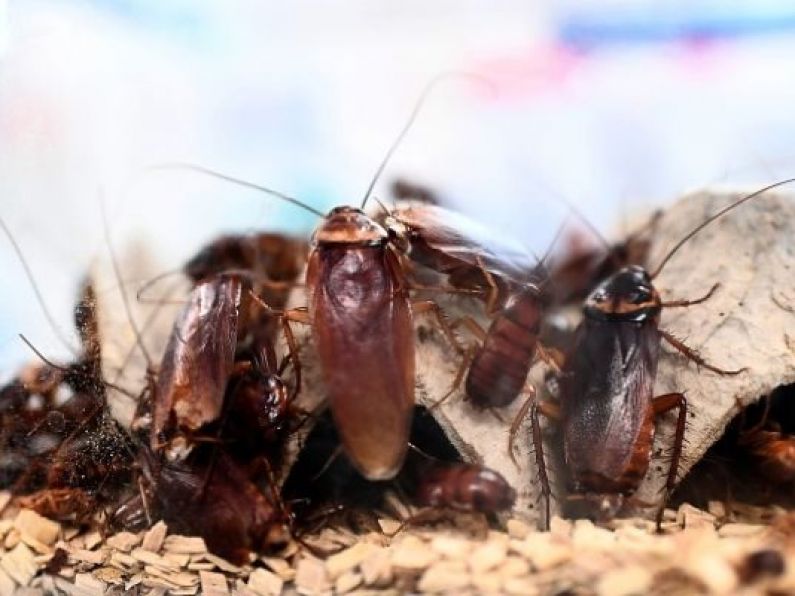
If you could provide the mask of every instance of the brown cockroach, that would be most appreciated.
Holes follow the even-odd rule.
[[[764,403],[762,411],[757,422],[748,428],[743,428],[745,424],[747,409],[743,409],[740,418],[740,428],[736,438],[736,443],[753,461],[755,470],[768,482],[775,487],[795,482],[795,436],[783,431],[778,421],[770,419],[771,407],[774,400],[780,403],[781,399],[775,392],[774,394],[763,397]]]
[[[493,513],[509,510],[515,502],[516,492],[499,473],[488,468],[474,464],[433,462],[419,467],[411,496],[415,504],[424,507],[445,508],[468,512]]]
[[[20,507],[34,510],[42,516],[61,521],[74,521],[79,524],[83,520],[91,516],[98,508],[96,500],[84,489],[76,488],[51,488],[42,490],[18,498],[17,503]]]
[[[243,564],[248,561],[250,552],[269,552],[284,546],[289,539],[289,518],[275,492],[270,500],[255,482],[251,472],[232,458],[221,448],[209,452],[195,453],[183,461],[168,461],[156,456],[143,444],[139,453],[139,463],[143,470],[142,494],[123,504],[113,515],[114,521],[133,525],[146,519],[147,524],[156,519],[163,519],[172,530],[187,535],[198,535],[204,539],[210,551],[236,564]]]
[[[405,208],[397,208],[390,215],[390,231],[408,245],[410,258],[447,276],[454,287],[488,290],[487,311],[494,315],[488,330],[484,330],[470,317],[462,321],[480,339],[480,344],[470,347],[465,356],[452,387],[442,401],[456,390],[463,380],[466,371],[465,393],[476,407],[503,407],[513,402],[525,386],[527,376],[537,353],[551,362],[550,358],[537,341],[545,305],[545,296],[538,284],[542,277],[540,265],[521,245],[497,240],[494,234],[462,216],[432,205],[416,205]]]
[[[558,406],[548,402],[533,402],[531,412],[532,434],[548,525],[550,489],[545,465],[539,413],[560,421],[564,446],[564,456],[573,500],[584,500],[599,519],[613,517],[631,497],[645,476],[650,462],[656,417],[675,408],[678,410],[675,439],[663,497],[657,515],[658,528],[661,522],[663,509],[675,484],[685,429],[687,402],[683,393],[672,393],[656,397],[652,393],[656,374],[660,343],[664,340],[689,359],[718,374],[738,374],[746,369],[727,371],[708,365],[701,356],[659,327],[660,312],[667,307],[684,307],[703,302],[711,296],[717,285],[700,299],[663,302],[652,281],[677,251],[692,237],[727,212],[771,189],[794,181],[786,180],[763,188],[736,201],[695,227],[670,250],[651,274],[639,266],[624,267],[598,285],[590,294],[583,308],[583,320],[578,328],[574,346],[563,368]],[[517,421],[527,413],[530,402],[517,417]]]

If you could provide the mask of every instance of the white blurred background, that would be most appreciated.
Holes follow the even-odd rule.
[[[459,79],[438,87],[384,174],[376,193],[385,196],[396,175],[427,183],[459,208],[542,252],[566,213],[556,194],[575,202],[604,234],[618,233],[620,219],[644,208],[663,204],[689,188],[717,183],[750,185],[795,175],[795,6],[786,1],[733,1],[445,0],[251,1],[167,0],[0,0],[0,216],[10,226],[61,329],[71,335],[71,311],[78,284],[94,257],[105,254],[99,196],[106,197],[113,241],[119,251],[136,239],[162,260],[164,270],[177,266],[218,232],[269,228],[309,233],[313,217],[260,195],[188,172],[141,175],[142,167],[159,162],[190,161],[276,188],[323,208],[360,200],[371,176],[428,81],[445,71],[467,71],[487,77],[493,85]],[[0,237],[0,377],[33,357],[16,336],[22,331],[44,352],[55,358],[66,353],[41,311],[18,260],[5,238]]]

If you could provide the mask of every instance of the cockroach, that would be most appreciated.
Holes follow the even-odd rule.
[[[151,445],[156,451],[177,433],[193,434],[207,424],[216,421],[221,415],[227,382],[232,373],[239,328],[239,315],[247,311],[240,305],[244,298],[244,280],[237,275],[220,275],[198,284],[191,293],[188,301],[178,316],[165,350],[157,383],[151,432]]]
[[[361,474],[371,480],[386,480],[396,476],[405,458],[414,402],[415,366],[413,314],[425,311],[433,312],[451,342],[456,343],[437,306],[429,301],[411,304],[407,272],[400,259],[401,249],[394,236],[363,211],[376,183],[393,153],[413,123],[426,97],[443,77],[439,77],[426,87],[408,120],[382,160],[366,191],[360,207],[336,206],[327,215],[300,201],[271,189],[250,183],[200,167],[181,164],[164,165],[157,168],[182,168],[200,172],[266,193],[293,204],[323,218],[313,235],[306,276],[309,304],[307,313],[296,309],[283,314],[284,320],[311,325],[327,393],[328,402],[346,453]]]
[[[73,520],[79,523],[93,514],[97,509],[97,502],[86,490],[77,488],[53,488],[41,490],[31,494],[19,497],[16,502],[20,507],[31,509],[43,516],[60,521],[68,521]]]
[[[496,513],[510,509],[515,502],[516,492],[499,473],[488,468],[474,464],[433,462],[420,467],[416,474],[415,486],[411,496],[413,501],[419,506],[437,508],[445,508],[468,512]]]
[[[708,218],[683,237],[664,257],[652,274],[637,265],[623,268],[599,284],[585,302],[582,321],[576,332],[575,344],[564,365],[560,386],[559,406],[546,402],[533,401],[531,410],[532,436],[546,512],[544,523],[548,525],[550,489],[545,464],[539,415],[543,414],[560,422],[564,446],[564,459],[569,475],[571,497],[586,501],[599,518],[613,517],[637,489],[646,474],[650,461],[656,417],[675,408],[678,410],[675,439],[663,497],[656,517],[659,528],[664,507],[675,484],[685,429],[687,402],[683,393],[671,393],[656,397],[652,394],[657,368],[660,343],[665,340],[688,359],[718,374],[738,374],[746,369],[728,371],[710,365],[697,353],[658,326],[662,308],[689,306],[703,302],[711,296],[717,285],[700,299],[663,302],[652,282],[669,261],[686,242],[707,226],[731,210],[771,189],[795,180],[785,180],[759,190],[740,199]],[[527,413],[528,403],[519,414],[517,421]]]
[[[754,470],[758,473],[773,486],[779,486],[795,482],[795,436],[782,431],[781,426],[778,421],[770,419],[771,408],[774,398],[778,403],[782,399],[775,394],[763,397],[764,403],[761,414],[757,422],[748,428],[744,428],[747,410],[743,410],[740,416],[740,428],[736,438],[736,444],[754,461]]]
[[[163,519],[174,532],[202,536],[210,551],[236,564],[245,564],[251,551],[262,552],[277,550],[289,540],[289,519],[280,503],[275,503],[268,499],[254,482],[249,471],[234,460],[221,448],[214,450],[210,458],[207,453],[194,454],[182,461],[168,461],[158,457],[146,447],[142,446],[139,461],[144,471],[142,495],[124,504],[113,516],[116,521],[134,523],[144,517],[150,520]]]
[[[408,200],[433,205],[439,205],[441,202],[436,192],[428,187],[402,178],[393,181],[391,185],[391,193],[394,198],[398,200]]]
[[[465,393],[476,407],[503,407],[513,402],[525,386],[527,376],[537,353],[550,362],[550,358],[540,345],[538,339],[546,298],[538,284],[543,276],[538,262],[518,244],[510,244],[465,218],[436,206],[416,205],[405,208],[397,208],[390,214],[391,232],[401,237],[410,248],[410,256],[420,263],[448,276],[452,286],[488,289],[489,295],[487,310],[494,315],[487,331],[470,318],[462,320],[481,342],[467,351],[452,387],[443,400],[454,392],[461,383],[466,372]]]

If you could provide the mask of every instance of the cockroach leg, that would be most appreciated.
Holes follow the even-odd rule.
[[[675,408],[679,408],[670,465],[664,490],[664,495],[656,516],[657,531],[661,532],[661,523],[665,507],[676,483],[677,472],[682,450],[684,437],[687,411],[687,401],[683,393],[670,393],[653,398],[652,403],[655,416],[658,416]]]
[[[661,305],[663,308],[680,307],[688,307],[702,303],[709,299],[719,287],[721,283],[715,283],[705,295],[699,298],[692,300],[676,300],[668,302],[662,302]]]
[[[721,375],[737,375],[748,370],[746,366],[735,370],[727,370],[716,367],[710,364],[697,352],[683,343],[671,334],[663,329],[658,330],[663,339],[667,342],[684,356],[694,362],[699,366],[702,366],[707,369]]]
[[[431,411],[438,407],[457,391],[463,383],[464,377],[474,357],[477,347],[473,345],[467,348],[464,354],[464,356],[457,370],[456,375],[449,391],[441,398],[429,407],[428,410]]]
[[[513,421],[509,430],[508,445],[508,453],[515,466],[520,467],[515,457],[514,450],[515,438],[522,423],[526,417],[529,410],[535,401],[536,393],[535,388],[531,385],[529,385],[530,390],[527,398],[518,411]]]
[[[459,354],[463,354],[467,351],[461,345],[455,335],[451,326],[446,319],[441,308],[436,302],[428,300],[412,302],[412,308],[415,314],[431,313],[434,317],[449,342]]]
[[[288,357],[292,363],[295,383],[291,396],[288,398],[291,404],[297,397],[300,392],[301,384],[301,365],[299,355],[299,349],[288,318],[282,316],[281,321],[285,338],[288,348]]]
[[[493,276],[486,268],[481,257],[476,255],[476,261],[489,287],[488,297],[486,303],[486,310],[487,314],[492,315],[496,313],[496,307],[500,292],[499,288]]]
[[[547,364],[553,371],[556,375],[560,375],[562,366],[565,359],[561,353],[553,348],[545,348],[540,342],[536,344],[536,352],[541,360]]]
[[[464,316],[454,321],[452,325],[455,327],[459,325],[465,326],[470,333],[474,336],[482,343],[484,342],[487,336],[487,331],[476,321],[470,316]]]
[[[542,525],[542,530],[548,530],[550,523],[550,500],[551,492],[549,480],[547,473],[543,445],[543,441],[539,418],[539,412],[551,417],[559,416],[559,411],[557,407],[552,405],[547,402],[539,402],[534,400],[532,403],[531,415],[533,441],[535,452],[535,457],[539,475],[539,480],[541,487],[541,497],[545,503],[545,515]]]

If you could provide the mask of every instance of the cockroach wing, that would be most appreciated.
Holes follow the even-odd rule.
[[[564,369],[561,398],[563,412],[566,458],[576,483],[580,480],[589,484],[588,489],[593,492],[620,492],[637,488],[648,466],[653,430],[651,403],[658,358],[660,337],[655,325],[650,322],[645,323],[601,321],[586,318],[580,327],[575,345]]]
[[[196,431],[205,424],[213,421],[220,417],[226,383],[232,371],[237,337],[238,323],[243,288],[240,278],[233,276],[218,276],[196,286],[174,325],[162,362],[156,391],[152,432],[152,446],[159,444],[164,434],[177,429]]]
[[[432,205],[416,205],[399,209],[392,213],[393,219],[407,228],[414,239],[420,243],[412,245],[412,250],[417,249],[419,260],[430,267],[434,266],[423,252],[436,251],[448,259],[464,263],[474,268],[482,267],[491,274],[520,283],[531,281],[537,265],[537,259],[530,254],[522,244],[492,230],[456,212]]]
[[[346,452],[357,469],[369,480],[391,479],[400,469],[407,450],[414,399],[414,340],[411,310],[407,295],[401,288],[400,272],[394,255],[380,246],[333,245],[316,249],[310,259],[306,281],[311,293],[310,307],[313,320],[313,330],[332,414]]]

